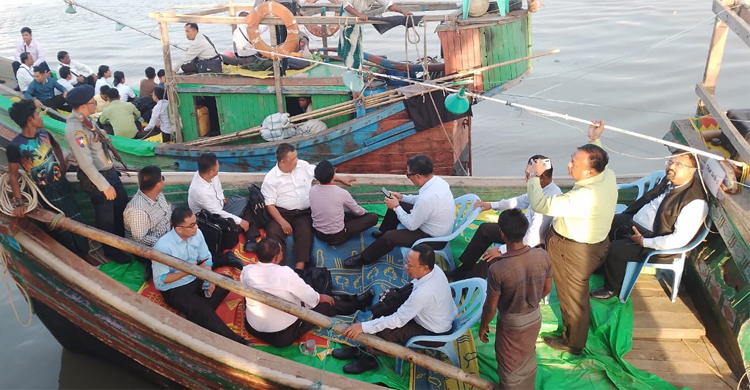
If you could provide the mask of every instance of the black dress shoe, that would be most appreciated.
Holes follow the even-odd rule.
[[[590,292],[590,296],[595,299],[600,300],[607,300],[615,296],[616,295],[614,291],[608,290],[608,289],[604,287],[600,287]]]
[[[544,336],[543,340],[546,345],[556,350],[570,353],[574,355],[582,355],[582,350],[578,348],[574,348],[567,345],[563,339],[556,337],[548,336]]]
[[[383,234],[383,232],[379,230],[374,230],[376,231],[371,232],[372,237],[376,238],[376,239],[382,236]]]
[[[257,243],[254,238],[252,238],[247,240],[243,248],[243,251],[246,252],[254,252],[255,249],[257,245]]]
[[[348,360],[357,359],[362,356],[362,352],[359,348],[355,347],[346,347],[344,348],[334,349],[331,354],[332,357],[339,360]]]
[[[351,374],[359,374],[378,368],[378,363],[377,359],[373,356],[369,355],[364,355],[357,360],[351,363],[345,365],[343,368],[344,373]]]
[[[14,89],[14,91],[20,92],[20,87],[18,86],[17,85]]]
[[[363,309],[368,307],[371,305],[375,295],[373,291],[372,290],[368,290],[367,292],[361,293],[356,296],[356,300],[359,306]]]
[[[0,84],[4,84],[5,82],[5,80],[1,79],[0,80]]]
[[[352,256],[344,260],[343,265],[344,268],[354,268],[361,267],[363,263],[363,262],[362,258],[360,253],[356,255]]]

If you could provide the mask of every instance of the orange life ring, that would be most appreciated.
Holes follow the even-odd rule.
[[[272,52],[287,55],[295,51],[299,40],[299,28],[296,20],[290,10],[281,4],[273,1],[268,1],[259,5],[250,12],[246,18],[247,26],[247,34],[250,41],[262,56],[273,59],[274,55],[267,52]],[[287,36],[285,41],[280,45],[274,46],[270,46],[261,39],[259,28],[261,20],[269,14],[271,14],[281,19],[285,24],[287,31]]]

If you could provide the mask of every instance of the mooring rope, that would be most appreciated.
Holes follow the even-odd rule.
[[[30,212],[39,206],[39,198],[41,198],[48,206],[64,216],[64,213],[50,202],[32,180],[28,176],[24,170],[19,169],[19,184],[22,197],[25,201],[26,213]],[[9,216],[13,216],[14,207],[12,199],[12,191],[10,185],[10,173],[3,173],[0,177],[0,189],[3,189],[0,193],[0,212]]]

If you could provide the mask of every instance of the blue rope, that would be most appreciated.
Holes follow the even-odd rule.
[[[320,390],[322,387],[322,378],[324,374],[327,360],[329,353],[331,343],[331,339],[334,334],[334,329],[337,321],[335,317],[333,317],[330,326],[328,327],[326,335],[327,341],[325,352],[321,369],[321,374],[319,380],[313,384],[308,387],[309,390]]]

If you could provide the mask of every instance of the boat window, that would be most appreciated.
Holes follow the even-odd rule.
[[[289,96],[285,97],[286,111],[292,116],[298,115],[304,113],[307,107],[312,107],[312,98],[309,96]]]

